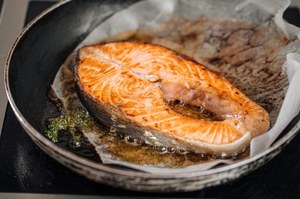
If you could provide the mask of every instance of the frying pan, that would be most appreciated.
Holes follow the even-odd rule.
[[[50,105],[47,99],[47,95],[52,81],[57,71],[66,58],[72,51],[85,37],[93,28],[118,11],[138,1],[130,0],[65,0],[56,4],[41,14],[26,26],[14,44],[10,52],[5,69],[5,83],[8,99],[17,118],[32,140],[43,150],[52,157],[67,167],[84,176],[95,181],[126,189],[142,191],[156,191],[164,192],[187,191],[197,190],[208,187],[228,182],[246,174],[258,168],[270,160],[280,152],[294,137],[300,127],[300,114],[293,120],[285,130],[283,134],[269,149],[262,153],[234,164],[199,172],[174,174],[151,174],[124,168],[100,164],[84,158],[58,146],[46,138],[43,134],[45,127],[44,123],[47,113],[56,108]]]

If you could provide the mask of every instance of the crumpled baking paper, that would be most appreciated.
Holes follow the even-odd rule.
[[[196,18],[200,16],[204,16],[208,18],[223,18],[243,20],[258,24],[268,20],[273,21],[286,36],[290,40],[299,40],[299,28],[285,22],[282,17],[284,11],[291,2],[288,0],[217,0],[212,1],[208,0],[144,0],[133,5],[117,13],[94,29],[78,46],[76,49],[86,45],[93,44],[113,35],[123,32],[141,29],[149,29],[158,27],[161,22],[167,21],[173,17],[179,17]],[[300,61],[299,48],[292,46],[287,57],[287,61],[283,67],[287,70],[289,85],[285,98],[275,124],[267,133],[252,139],[250,146],[250,156],[254,156],[262,152],[271,146],[271,145],[293,118],[299,113],[300,107],[300,93],[298,90],[300,83]],[[237,161],[225,160],[217,160],[212,162],[180,168],[161,168],[148,165],[137,165],[120,160],[118,157],[114,157],[104,150],[102,146],[96,146],[96,150],[104,164],[115,164],[151,173],[163,174],[170,173],[178,173],[200,171],[209,169],[221,163],[227,164],[231,164]],[[93,143],[95,135],[86,133],[86,137]]]

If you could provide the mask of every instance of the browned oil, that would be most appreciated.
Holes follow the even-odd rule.
[[[116,132],[112,133],[107,130],[97,123],[95,121],[95,125],[92,128],[98,132],[98,136],[95,140],[95,145],[100,145],[105,146],[106,151],[113,156],[125,161],[136,164],[147,165],[151,165],[159,167],[183,167],[197,164],[202,163],[207,163],[213,161],[217,159],[224,159],[239,160],[245,158],[249,156],[249,146],[239,153],[223,155],[224,156],[215,156],[210,154],[196,153],[191,152],[187,151],[175,151],[175,149],[170,147],[160,146],[153,146],[145,144],[143,141],[132,138],[128,136],[124,136],[121,132]],[[90,150],[91,153],[95,154],[95,150]],[[93,157],[92,155],[89,156]]]
[[[226,156],[221,157],[207,154],[200,154],[189,152],[175,152],[170,148],[162,146],[151,146],[143,144],[140,145],[133,142],[128,142],[126,138],[119,138],[121,136],[108,134],[103,137],[101,142],[107,146],[107,150],[114,156],[131,163],[140,164],[152,165],[160,167],[183,167],[201,163],[207,163],[216,159],[229,159],[238,160],[249,156],[249,148],[246,148],[242,153]]]

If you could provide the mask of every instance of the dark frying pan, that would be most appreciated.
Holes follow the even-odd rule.
[[[200,172],[165,175],[155,175],[132,170],[105,165],[88,160],[58,146],[47,139],[43,134],[45,130],[44,122],[46,110],[48,111],[55,108],[49,105],[47,98],[49,87],[58,69],[66,58],[83,38],[97,25],[117,11],[123,9],[138,1],[130,0],[66,0],[58,3],[43,13],[29,24],[25,28],[21,34],[17,39],[11,51],[6,65],[5,74],[5,81],[8,98],[11,105],[18,119],[28,134],[39,147],[56,160],[80,174],[98,182],[133,190],[154,191],[187,191],[196,190],[230,181],[258,168],[279,153],[282,149],[296,134],[300,126],[299,120],[300,114],[296,117],[285,131],[286,133],[279,139],[265,152],[235,164]]]

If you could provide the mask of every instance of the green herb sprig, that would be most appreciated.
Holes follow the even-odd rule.
[[[58,134],[59,132],[64,130],[71,133],[73,141],[80,141],[81,137],[81,134],[77,132],[79,131],[83,132],[82,131],[88,128],[92,124],[93,120],[89,114],[88,113],[88,112],[82,109],[76,109],[76,110],[63,114],[55,118],[50,119],[50,123],[45,133],[46,136],[53,142],[58,142]]]

